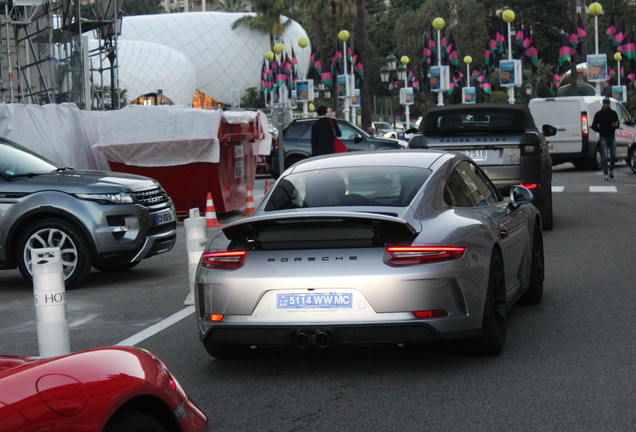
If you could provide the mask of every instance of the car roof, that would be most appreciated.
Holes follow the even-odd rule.
[[[409,150],[402,149],[398,150],[391,150],[341,153],[309,158],[301,161],[292,172],[301,172],[319,169],[358,166],[398,166],[424,168],[430,168],[436,160],[443,156],[449,154],[443,151],[427,150],[418,149],[416,150]]]

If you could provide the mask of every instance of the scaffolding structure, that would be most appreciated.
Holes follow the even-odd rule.
[[[0,0],[0,100],[9,103],[38,104],[72,102],[82,109],[116,109],[120,107],[118,68],[117,39],[121,31],[122,19],[120,9],[122,0]]]

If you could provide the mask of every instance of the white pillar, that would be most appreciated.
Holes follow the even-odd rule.
[[[202,0],[202,11],[206,11],[206,0]]]
[[[309,115],[308,110],[308,101],[304,101],[303,104],[303,112],[302,114],[303,118],[308,118]]]
[[[617,61],[618,67],[617,73],[618,85],[619,87],[621,84],[621,68],[620,61]]]
[[[70,353],[70,342],[66,308],[66,297],[60,248],[42,248],[32,250],[32,270],[39,353],[40,357],[54,357]]]
[[[189,293],[184,302],[184,305],[195,305],[194,290],[196,270],[202,254],[207,245],[207,223],[206,218],[200,216],[199,208],[194,208],[189,211],[190,217],[185,219],[184,223],[186,239],[186,248],[188,259]]]
[[[405,104],[405,108],[406,124],[405,130],[409,128],[410,120],[410,116],[409,105],[407,104]],[[405,90],[408,86],[408,75],[405,69],[405,75],[406,73],[405,80]]]

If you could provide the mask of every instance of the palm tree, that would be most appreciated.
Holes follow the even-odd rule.
[[[269,34],[270,40],[270,46],[273,47],[275,38],[282,38],[285,28],[292,24],[290,19],[282,21],[281,16],[285,14],[287,8],[284,0],[251,0],[252,8],[257,15],[246,15],[233,22],[232,27],[234,29],[244,26],[253,30]]]
[[[243,12],[247,8],[248,2],[244,0],[219,0],[219,3],[217,7],[219,11],[228,12]]]

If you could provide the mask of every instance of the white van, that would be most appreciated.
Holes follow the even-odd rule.
[[[598,147],[598,133],[593,131],[591,127],[594,116],[601,108],[604,97],[600,96],[571,96],[567,97],[539,98],[532,99],[529,103],[529,108],[536,125],[540,130],[545,123],[557,127],[557,134],[549,139],[550,145],[549,149],[553,164],[572,162],[576,166],[586,165],[592,169],[601,169],[600,149]],[[626,161],[631,166],[636,166],[636,157],[634,157],[636,134],[635,121],[621,103],[611,98],[611,108],[617,112],[620,122],[620,128],[616,130],[617,159]]]

